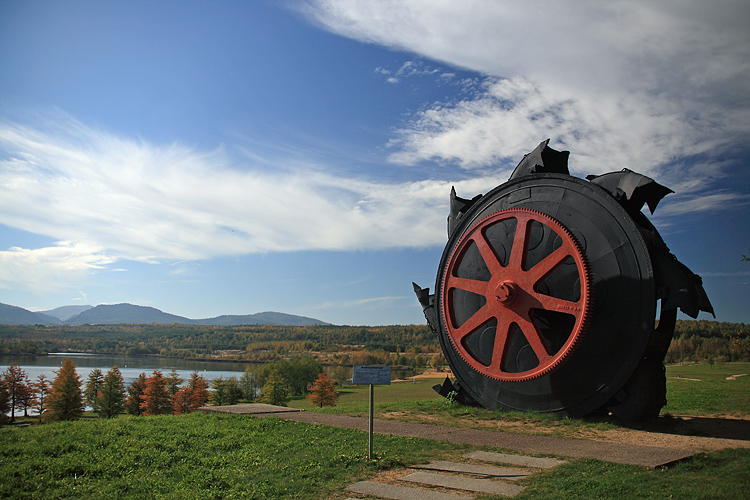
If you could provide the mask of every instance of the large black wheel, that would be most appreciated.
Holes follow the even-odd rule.
[[[435,306],[438,311],[436,331],[455,378],[470,396],[484,407],[548,412],[580,417],[603,407],[623,387],[643,357],[654,325],[656,304],[654,278],[647,247],[634,221],[609,193],[592,183],[564,174],[537,174],[509,181],[483,196],[456,222],[442,256],[435,288]]]

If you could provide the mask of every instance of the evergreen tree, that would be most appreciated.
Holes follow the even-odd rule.
[[[34,406],[41,420],[47,407],[47,397],[50,389],[48,381],[45,375],[42,374],[38,376],[37,381],[34,386],[36,393],[36,397],[34,402]]]
[[[349,371],[344,365],[339,365],[334,368],[333,374],[333,378],[335,381],[335,383],[341,387],[346,383],[349,377]]]
[[[164,377],[165,378],[167,390],[170,396],[174,396],[180,388],[184,381],[179,375],[177,371],[173,368],[170,372],[168,376]]]
[[[104,378],[96,398],[96,410],[100,417],[105,418],[111,418],[116,416],[124,410],[125,406],[125,386],[123,378],[118,367],[114,366],[109,370]]]
[[[152,374],[146,381],[146,385],[142,395],[140,396],[141,402],[140,408],[144,416],[165,414],[171,412],[172,403],[169,392],[167,390],[167,384],[160,370],[155,370]]]
[[[336,392],[334,383],[330,380],[324,372],[321,372],[311,388],[311,394],[306,396],[306,398],[311,400],[313,404],[318,404],[321,408],[324,406],[335,406],[338,395]]]
[[[256,394],[258,389],[256,380],[253,373],[248,366],[239,380],[239,386],[242,393],[242,397],[245,401],[250,402],[254,401]]]
[[[73,420],[79,418],[83,414],[84,408],[83,397],[81,389],[81,381],[77,374],[75,365],[70,358],[65,358],[59,371],[57,371],[47,401],[47,410],[44,416],[49,420]]]
[[[228,404],[228,396],[227,391],[228,387],[225,380],[223,380],[223,377],[220,377],[211,381],[211,390],[209,400],[213,406],[223,406]]]
[[[125,404],[125,409],[128,414],[139,416],[142,415],[142,411],[140,407],[141,403],[141,396],[143,395],[146,385],[146,377],[145,373],[141,373],[137,379],[132,382],[128,388],[128,397]]]
[[[96,405],[96,399],[103,381],[103,375],[100,369],[96,368],[90,372],[86,384],[84,391],[84,400],[86,405],[92,408],[93,411],[98,412]]]
[[[259,398],[259,402],[279,406],[286,406],[289,391],[284,378],[278,371],[272,371],[267,377]]]

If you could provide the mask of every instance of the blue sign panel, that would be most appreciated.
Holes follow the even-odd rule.
[[[356,385],[391,385],[391,367],[387,366],[354,366],[353,369],[352,383]]]

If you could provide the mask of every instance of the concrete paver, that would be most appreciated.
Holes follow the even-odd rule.
[[[514,496],[525,488],[517,485],[486,479],[478,479],[459,476],[433,473],[419,471],[400,478],[399,480],[434,486],[463,490],[481,493],[497,494],[507,496]]]
[[[541,468],[548,469],[564,463],[566,461],[549,458],[538,458],[519,455],[514,455],[481,451],[475,451],[464,455],[464,457],[477,460],[528,467]]]
[[[221,406],[207,406],[198,408],[198,411],[207,412],[225,413],[251,415],[264,415],[286,413],[298,413],[303,411],[299,409],[259,403],[254,403],[252,404],[245,404]]]
[[[347,486],[346,490],[357,493],[395,500],[469,500],[475,498],[471,496],[453,493],[448,493],[423,489],[369,481],[363,481]]]
[[[424,465],[416,465],[411,468],[470,474],[479,475],[479,476],[500,478],[507,480],[514,481],[531,475],[531,472],[514,469],[510,469],[493,466],[489,466],[460,463],[445,461],[437,461]]]

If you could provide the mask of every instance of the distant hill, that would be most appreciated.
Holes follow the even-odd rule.
[[[15,325],[51,324],[58,324],[62,322],[59,319],[45,314],[32,312],[22,308],[0,303],[0,324]]]
[[[316,319],[306,317],[274,312],[262,312],[260,313],[245,315],[222,315],[217,317],[206,319],[193,320],[193,324],[204,325],[226,326],[243,325],[270,324],[277,325],[303,326],[314,325],[324,325],[329,324]]]
[[[122,304],[91,306],[65,306],[47,311],[35,313],[19,307],[4,304],[0,304],[0,324],[17,325],[52,324],[82,325],[87,324],[148,324],[152,323],[165,324],[184,324],[226,326],[267,324],[296,326],[323,325],[330,324],[311,318],[275,312],[267,312],[245,315],[223,315],[212,318],[195,320],[167,313],[155,308],[124,303]]]
[[[39,312],[54,317],[62,321],[65,321],[87,310],[92,309],[93,306],[87,305],[71,305],[69,306],[62,306],[51,310],[43,311]]]
[[[65,322],[70,325],[97,324],[150,323],[173,324],[171,323],[190,324],[193,322],[187,318],[162,312],[156,308],[122,303],[124,304],[106,305],[99,305],[83,312]]]

